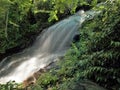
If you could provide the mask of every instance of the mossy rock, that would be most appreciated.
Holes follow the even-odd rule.
[[[107,90],[105,89],[102,87],[101,87],[95,83],[92,82],[87,80],[82,80],[84,81],[75,81],[73,82],[74,81],[70,82],[67,83],[62,85],[59,90]]]

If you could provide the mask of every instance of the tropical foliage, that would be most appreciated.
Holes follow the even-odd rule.
[[[80,6],[87,5],[91,7],[95,10],[100,10],[101,12],[100,14],[96,16],[92,19],[88,20],[82,24],[82,26],[80,29],[80,40],[77,42],[73,43],[71,48],[68,52],[64,58],[64,59],[59,62],[58,63],[56,67],[47,72],[42,74],[35,85],[28,87],[34,90],[70,90],[75,90],[74,86],[70,86],[75,84],[73,83],[80,82],[83,80],[88,79],[97,83],[101,86],[102,86],[110,90],[119,90],[120,88],[120,52],[120,36],[119,38],[120,32],[120,9],[119,11],[120,5],[120,0],[84,0],[0,0],[0,25],[1,23],[0,30],[0,53],[5,53],[6,50],[17,46],[21,46],[18,48],[24,48],[28,46],[33,40],[33,38],[31,38],[36,36],[39,31],[40,33],[42,29],[49,26],[55,22],[55,20],[59,20],[62,19],[62,14],[65,18],[68,14],[72,14],[75,13],[77,7]],[[4,85],[0,85],[0,89],[3,90],[12,90],[16,89],[21,90],[21,85],[19,85],[14,82],[10,82]],[[97,4],[101,2],[103,1],[106,3],[97,5]],[[41,26],[40,30],[39,26]]]
[[[59,70],[57,69],[54,70],[49,72],[50,73],[46,75],[48,76],[44,76],[45,74],[39,78],[38,83],[45,89],[50,88],[50,87],[54,90],[76,90],[74,89],[70,89],[70,83],[79,82],[82,80],[87,79],[91,80],[106,88],[107,88],[110,90],[118,90],[120,87],[120,66],[119,62],[120,54],[119,50],[120,48],[120,36],[119,38],[120,32],[120,20],[119,13],[120,2],[118,1],[111,2],[109,2],[105,3],[107,4],[106,6],[102,5],[101,4],[99,8],[103,10],[104,11],[93,19],[85,22],[80,30],[80,40],[74,44],[71,45],[73,46],[69,51],[67,55],[66,55],[64,59],[61,63],[59,67],[60,68]],[[49,79],[48,79],[45,77],[53,77]],[[57,79],[52,79],[54,77]],[[43,80],[45,81],[40,81]]]
[[[76,2],[71,2],[71,0],[51,0],[0,0],[0,25],[1,23],[0,30],[0,53],[5,53],[7,49],[8,50],[12,48],[17,47],[21,49],[29,46],[30,44],[33,40],[37,33],[44,29],[45,28],[49,26],[55,22],[55,20],[59,20],[58,19],[63,16],[57,15],[61,13],[62,13],[61,15],[64,13],[66,14],[62,15],[65,17],[68,13],[70,11],[75,12],[75,11],[76,6],[77,8],[78,0],[74,1]],[[54,21],[53,23],[51,22],[51,23],[47,21]],[[69,10],[67,13],[66,11],[69,9]],[[71,5],[73,6],[70,6]],[[60,17],[57,17],[58,16]],[[42,27],[39,27],[40,26]]]

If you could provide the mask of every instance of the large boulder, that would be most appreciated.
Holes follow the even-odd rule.
[[[71,81],[73,82],[69,82],[66,84],[62,85],[62,87],[58,90],[108,90],[100,86],[93,82],[86,80],[82,80],[80,81],[73,81],[75,82]]]

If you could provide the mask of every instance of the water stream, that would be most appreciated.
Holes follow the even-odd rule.
[[[13,80],[19,83],[24,81],[24,80],[35,72],[36,72],[42,68],[43,68],[48,65],[52,62],[55,62],[59,57],[63,56],[70,46],[73,38],[80,28],[81,25],[86,18],[86,17],[88,13],[90,14],[91,12],[84,13],[86,12],[83,11],[79,11],[79,12],[72,16],[68,17],[68,18],[61,21],[52,26],[47,29],[43,30],[43,31],[37,38],[35,42],[32,47],[28,48],[21,52],[11,56],[7,57],[3,60],[0,63],[0,83],[5,83],[11,80]]]

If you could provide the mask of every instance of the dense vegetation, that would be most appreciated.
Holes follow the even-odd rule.
[[[34,34],[40,32],[43,28],[47,27],[52,23],[48,23],[49,20],[49,22],[53,20],[58,20],[60,15],[59,16],[58,14],[63,13],[65,12],[64,16],[68,14],[71,10],[71,12],[75,12],[75,9],[77,5],[79,0],[76,0],[74,4],[72,1],[73,0],[67,0],[69,1],[63,0],[57,0],[59,1],[51,0],[0,0],[0,25],[1,23],[0,30],[0,53],[5,53],[5,51],[9,49],[17,46],[21,46],[21,48],[26,46],[30,43],[28,41],[26,44],[26,40],[27,42],[30,36],[34,37],[33,36]],[[64,11],[67,10],[67,12]],[[60,19],[62,17],[61,15]],[[41,27],[38,27],[39,26]],[[22,42],[19,42],[20,41]]]
[[[58,63],[56,67],[47,72],[42,74],[35,85],[28,87],[33,89],[34,90],[48,90],[46,89],[55,90],[76,90],[76,84],[83,81],[84,80],[90,80],[108,89],[109,90],[119,90],[120,88],[120,36],[120,16],[120,9],[119,11],[120,5],[120,0],[106,0],[106,3],[102,5],[97,6],[95,5],[103,0],[94,0],[90,2],[89,0],[75,0],[73,3],[73,0],[56,0],[58,1],[52,0],[40,0],[41,3],[37,4],[37,6],[35,0],[34,2],[30,0],[23,0],[21,3],[20,0],[12,0],[7,2],[7,0],[1,0],[0,2],[6,6],[2,8],[0,4],[0,10],[2,10],[2,12],[0,12],[0,19],[1,17],[0,25],[1,23],[0,30],[0,52],[4,54],[7,49],[13,48],[17,46],[21,46],[22,45],[23,46],[18,48],[20,48],[28,46],[32,40],[32,38],[31,38],[30,42],[27,42],[30,36],[33,36],[42,30],[38,30],[39,26],[43,26],[40,28],[42,29],[54,23],[55,21],[60,19],[66,16],[71,13],[71,14],[75,12],[76,8],[79,6],[85,5],[89,5],[91,7],[96,10],[101,10],[102,12],[98,15],[94,17],[94,18],[83,23],[81,28],[80,31],[80,40],[77,42],[73,43],[71,48],[63,59],[59,62]],[[9,83],[4,85],[0,85],[0,89],[3,90],[13,90],[14,87],[18,88],[21,90],[21,85],[15,84],[14,82],[14,86],[11,82]],[[62,16],[61,12],[65,14]],[[47,21],[53,21],[48,23]],[[26,6],[26,3],[30,3],[28,4]]]
[[[120,32],[120,16],[119,18],[120,10],[119,12],[120,3],[117,2],[113,4],[109,3],[104,8],[102,13],[97,16],[93,19],[85,22],[80,30],[80,40],[74,44],[73,45],[73,46],[63,60],[60,65],[61,66],[59,70],[54,70],[49,72],[49,75],[48,73],[42,76],[40,76],[40,78],[38,82],[43,88],[52,87],[53,89],[54,90],[75,90],[78,88],[73,88],[75,82],[79,82],[83,80],[84,79],[88,79],[93,81],[106,88],[108,88],[108,90],[118,90],[120,87],[120,65],[119,61],[120,57],[120,50],[119,52],[120,46],[120,36],[119,38]],[[74,89],[69,89],[72,88]]]

